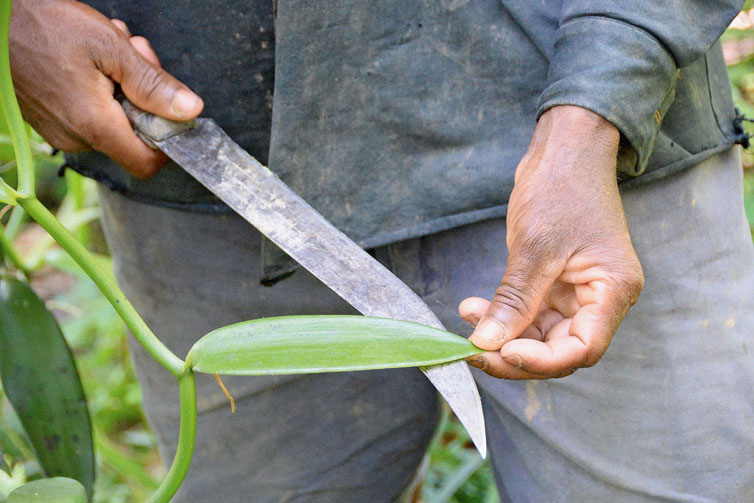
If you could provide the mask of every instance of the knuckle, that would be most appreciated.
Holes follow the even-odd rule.
[[[167,158],[157,151],[149,150],[140,155],[128,160],[127,169],[137,178],[146,180],[155,175],[167,162]]]
[[[555,240],[554,229],[543,222],[537,222],[533,225],[528,225],[518,232],[519,236],[519,240],[523,248],[539,250],[540,249],[548,249],[552,248]]]
[[[575,373],[578,369],[579,368],[571,368],[557,374],[552,377],[558,379],[567,377]]]
[[[532,330],[531,334],[535,336],[539,340],[544,340],[546,333],[543,326],[543,322],[540,318],[535,318],[531,324],[528,330]]]
[[[124,34],[113,25],[107,29],[90,31],[90,36],[85,39],[86,48],[91,58],[95,63],[97,67],[111,73],[109,70],[113,69],[123,49]]]
[[[148,179],[154,176],[161,168],[163,163],[156,159],[148,159],[141,163],[140,163],[135,166],[131,166],[130,171],[136,178],[144,180]]]
[[[645,280],[643,272],[640,266],[637,272],[636,270],[634,274],[629,280],[627,286],[627,290],[629,294],[629,299],[631,305],[635,304],[639,296],[643,289],[645,284]]]
[[[636,303],[643,288],[645,283],[645,279],[641,268],[638,263],[628,268],[615,276],[613,280],[613,288],[616,293],[625,300],[626,305],[629,307]]]
[[[74,153],[78,153],[85,152],[91,150],[86,145],[78,141],[72,139],[69,139],[58,142],[51,143],[52,146],[57,149],[64,152]]]
[[[532,317],[536,312],[530,304],[529,300],[533,295],[533,290],[526,282],[519,279],[514,276],[510,275],[506,279],[496,290],[491,302],[492,306],[498,310],[511,310],[523,318],[528,319]]]
[[[136,79],[135,86],[135,90],[141,97],[147,101],[153,100],[158,93],[168,85],[168,82],[165,74],[147,63],[143,63],[138,70],[139,73]]]
[[[98,115],[95,111],[90,109],[83,113],[77,114],[71,120],[76,133],[79,136],[92,147],[99,150],[105,138],[105,131],[99,126]]]
[[[561,240],[557,234],[557,230],[552,227],[539,222],[538,224],[527,226],[522,230],[518,232],[514,239],[515,243],[511,243],[511,254],[515,253],[518,259],[524,267],[541,271],[547,274],[551,268],[555,268],[559,262]]]
[[[581,366],[585,368],[591,367],[597,364],[600,360],[606,351],[609,344],[609,340],[603,343],[594,343],[587,346]]]
[[[79,108],[69,114],[68,122],[68,127],[78,136],[86,141],[91,143],[91,139],[96,133],[95,122],[89,109],[83,108]]]
[[[49,144],[54,148],[64,152],[77,153],[89,150],[86,145],[72,137],[64,134],[54,134],[47,137],[46,138]]]
[[[137,41],[146,45],[149,46],[151,45],[148,39],[143,36],[132,36],[130,40],[132,43],[136,41]]]
[[[587,368],[592,367],[597,364],[601,357],[601,353],[598,354],[595,350],[589,350],[585,355],[582,365],[583,368]]]
[[[130,164],[132,165],[124,166],[124,168],[136,178],[140,180],[147,180],[154,176],[158,170],[155,168],[147,167],[141,164],[137,165]]]
[[[130,30],[128,26],[124,21],[120,19],[114,18],[115,19],[111,19],[111,22],[116,25],[119,29],[119,35],[128,36],[131,34]]]

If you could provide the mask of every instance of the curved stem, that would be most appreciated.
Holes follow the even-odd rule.
[[[111,274],[103,268],[77,239],[74,235],[63,226],[47,208],[34,197],[19,199],[19,203],[29,216],[42,226],[77,263],[92,280],[111,304],[138,341],[153,358],[176,377],[180,377],[184,370],[184,362],[173,353],[155,336],[117,285]]]
[[[6,236],[12,241],[18,233],[26,217],[26,214],[20,206],[16,206],[11,210],[11,214],[5,229]]]
[[[197,429],[197,407],[195,374],[190,369],[178,378],[180,390],[180,422],[179,439],[176,453],[170,470],[158,489],[149,499],[149,503],[167,503],[174,496],[184,479],[188,471],[193,454]]]
[[[85,196],[83,176],[71,169],[67,169],[64,174],[67,190],[66,195],[70,194],[72,205],[75,211],[83,210]],[[88,243],[88,228],[84,225],[79,225],[73,232],[76,237],[83,243]]]
[[[0,226],[0,250],[5,257],[29,279],[30,275],[29,269],[22,259],[13,245],[13,244],[6,234],[6,232]]]
[[[35,193],[35,185],[34,166],[27,126],[24,125],[13,86],[11,75],[9,56],[9,30],[12,5],[12,0],[1,0],[0,5],[0,54],[0,104],[14,145],[18,174],[18,191],[22,196],[29,197]]]
[[[0,198],[20,205],[30,217],[40,224],[77,263],[91,279],[108,300],[139,342],[154,359],[174,375],[179,381],[181,405],[179,443],[173,464],[165,479],[149,501],[156,503],[168,502],[179,488],[187,473],[193,453],[197,427],[197,409],[195,376],[192,370],[184,371],[184,362],[174,354],[158,339],[141,318],[118,286],[111,274],[100,265],[70,231],[65,228],[50,211],[36,199],[34,167],[29,138],[31,129],[23,122],[13,86],[10,69],[9,54],[9,30],[12,0],[0,0],[0,104],[14,145],[19,181],[17,192],[1,182],[0,187]],[[21,261],[1,227],[0,244],[8,257],[21,267]]]

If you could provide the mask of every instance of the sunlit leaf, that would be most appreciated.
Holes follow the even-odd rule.
[[[13,277],[0,277],[0,374],[6,394],[17,412],[42,467],[47,475],[68,477],[81,481],[90,495],[94,477],[94,462],[90,421],[83,391],[71,353],[54,318],[27,284]]]
[[[88,500],[85,488],[77,481],[69,478],[59,477],[42,479],[27,483],[13,491],[6,500],[6,503],[87,503]]]
[[[207,334],[196,343],[187,356],[186,366],[200,372],[233,375],[293,374],[423,366],[454,361],[482,351],[462,337],[428,326],[409,322],[359,316],[288,316],[254,320],[224,327]]]

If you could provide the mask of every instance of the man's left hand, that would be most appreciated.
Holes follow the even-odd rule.
[[[559,105],[541,115],[528,151],[517,168],[507,219],[507,241],[509,256],[504,276],[491,301],[474,297],[465,299],[458,308],[461,316],[476,327],[470,341],[487,352],[468,359],[469,363],[496,377],[511,379],[545,379],[569,375],[579,368],[592,366],[601,358],[629,308],[636,302],[644,282],[642,270],[631,242],[616,179],[616,161],[619,139],[619,131],[604,118],[580,107]]]

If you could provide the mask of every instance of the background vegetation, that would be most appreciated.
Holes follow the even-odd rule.
[[[55,247],[51,239],[35,224],[22,223],[15,238],[16,245],[24,257],[39,268],[33,279],[33,287],[55,313],[74,352],[87,397],[93,424],[97,462],[95,501],[103,503],[135,503],[143,501],[154,490],[165,473],[158,455],[154,438],[144,420],[141,409],[141,395],[131,364],[123,325],[109,304],[90,281],[67,256]],[[492,479],[490,465],[479,458],[462,427],[452,417],[447,417],[430,450],[431,465],[425,481],[416,491],[414,502],[495,503],[499,501]],[[64,162],[61,154],[56,154],[38,137],[34,144],[38,165],[38,194],[46,205],[58,208],[58,216],[76,231],[92,250],[104,255],[107,251],[96,217],[97,205],[94,183],[68,171],[64,177],[58,177],[59,166]],[[748,117],[754,118],[754,11],[745,10],[722,38],[736,105]],[[0,502],[14,488],[26,481],[40,476],[40,471],[12,408],[0,389],[0,449],[3,454],[0,464]],[[750,222],[754,222],[754,153],[748,151],[744,153],[745,205]],[[0,123],[0,175],[14,182],[13,152],[3,124]],[[746,131],[754,135],[754,125],[745,122]],[[0,216],[6,224],[10,214]]]

